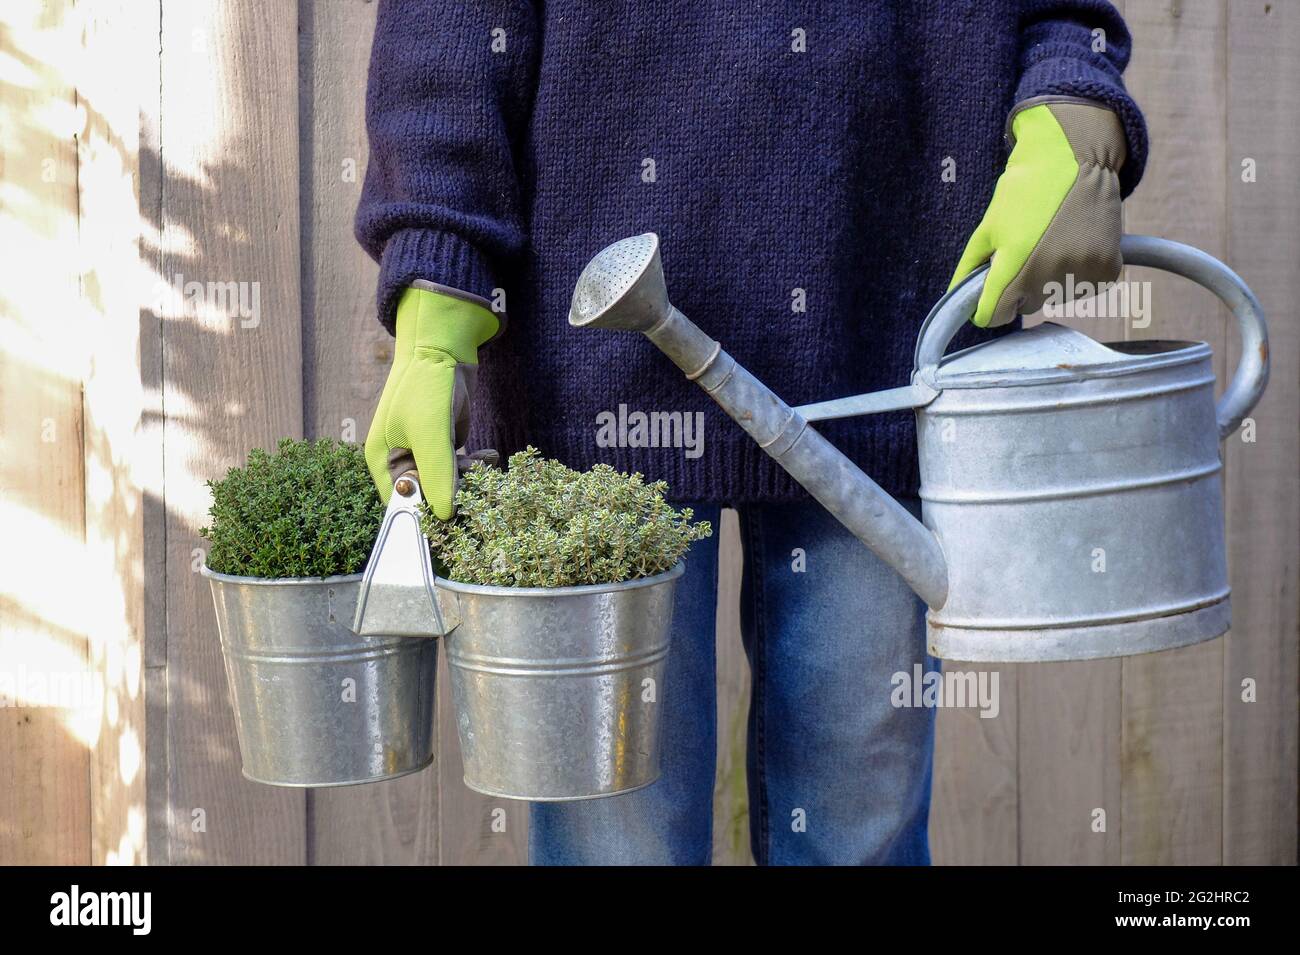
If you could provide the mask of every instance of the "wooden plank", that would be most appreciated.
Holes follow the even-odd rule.
[[[724,508],[719,527],[718,605],[716,631],[717,681],[717,757],[714,794],[713,865],[753,865],[748,815],[749,807],[746,764],[748,712],[751,693],[750,672],[741,637],[739,607],[743,560],[737,511]]]
[[[1222,640],[1125,661],[1123,724],[1123,811],[1120,858],[1123,864],[1156,865],[1218,864],[1221,855],[1222,767],[1221,677],[1223,658]]]
[[[375,318],[375,296],[378,268],[352,236],[352,224],[364,176],[368,151],[364,112],[365,84],[377,5],[367,0],[303,0],[300,11],[300,124],[303,174],[302,219],[303,234],[302,277],[306,414],[309,426],[318,434],[362,442],[391,364],[392,339]]]
[[[92,861],[97,864],[129,864],[146,862],[146,820],[143,525],[141,492],[135,471],[145,399],[141,380],[139,293],[141,287],[139,235],[139,105],[142,95],[157,91],[156,12],[148,5],[113,0],[83,7],[81,70],[78,74],[78,106],[87,118],[78,151],[82,305],[87,315],[86,344],[92,357],[85,381],[84,460],[88,586],[83,593],[95,624],[90,633],[90,658],[103,686],[91,763]]]
[[[1153,0],[1128,0],[1127,21],[1134,38],[1134,53],[1125,81],[1147,116],[1152,146],[1144,180],[1126,204],[1125,219],[1127,231],[1161,235],[1193,244],[1221,258],[1225,250],[1225,193],[1223,179],[1226,109],[1224,90],[1226,13],[1224,2],[1158,3]],[[1222,806],[1222,716],[1223,640],[1201,646],[1127,658],[1122,663],[1123,703],[1121,860],[1126,863],[1166,864],[1217,863],[1221,860]],[[1131,331],[1131,336],[1205,340],[1214,347],[1217,371],[1221,376],[1226,339],[1225,313],[1206,292],[1181,279],[1149,270],[1129,271],[1128,279],[1151,281],[1151,326]]]
[[[1018,749],[1019,715],[1017,683],[1024,665],[993,666],[944,660],[944,670],[955,670],[998,674],[999,711],[997,717],[981,718],[978,708],[940,709],[937,718],[931,817],[929,830],[933,863],[940,865],[1014,865],[1018,860]]]
[[[170,859],[173,863],[302,863],[305,859],[304,796],[299,792],[258,785],[243,779],[209,588],[196,571],[209,498],[204,482],[243,462],[249,448],[303,433],[300,335],[296,9],[290,4],[262,4],[250,0],[200,1],[164,4],[161,49],[162,282],[174,288],[162,301],[164,441],[166,483],[168,751]],[[242,305],[237,307],[208,283],[234,283]],[[201,296],[176,294],[177,283],[203,283]]]
[[[1300,198],[1293,173],[1295,157],[1300,154],[1300,10],[1296,3],[1230,3],[1227,27],[1227,130],[1228,262],[1252,286],[1269,316],[1273,375],[1268,390],[1254,413],[1254,442],[1235,436],[1226,441],[1229,564],[1232,578],[1233,628],[1224,651],[1224,863],[1229,864],[1295,864],[1297,836],[1297,600],[1297,569],[1300,565],[1300,467],[1297,460],[1297,410],[1300,406],[1300,337],[1293,313],[1300,294]],[[1243,680],[1256,682],[1256,703],[1243,702]],[[1243,181],[1243,160],[1254,161],[1254,182]],[[1230,346],[1229,367],[1233,367],[1241,350]]]
[[[162,295],[141,296],[139,335],[140,380],[145,396],[134,475],[140,489],[143,542],[142,573],[145,581],[143,610],[146,719],[145,750],[147,784],[146,801],[146,855],[150,865],[164,865],[170,862],[168,768],[169,741],[167,717],[167,574],[164,445]],[[141,4],[142,31],[151,37],[146,66],[149,76],[140,93],[138,145],[140,268],[149,287],[158,288],[164,285],[161,135],[161,30],[162,0]]]
[[[301,200],[304,379],[305,413],[309,434],[362,442],[392,359],[391,338],[376,321],[374,303],[377,268],[353,238],[351,224],[363,179],[366,154],[364,119],[365,80],[376,6],[363,0],[303,1],[299,14],[299,110],[303,183]],[[437,771],[429,770],[397,780],[371,785],[318,790],[308,794],[308,859],[315,864],[436,864],[438,859]]]
[[[1121,802],[1121,663],[1118,659],[1029,665],[1019,667],[1019,863],[1030,865],[1114,865],[1120,862]]]
[[[0,557],[0,828],[0,864],[84,864],[90,861],[89,746],[93,740],[92,673],[88,668],[85,607],[69,597],[67,583],[84,577],[84,495],[82,445],[81,379],[86,356],[74,336],[79,323],[77,246],[77,111],[71,71],[78,44],[72,3],[26,1],[0,8],[0,57],[7,65],[0,87],[0,247],[5,250],[7,275],[0,301],[4,346],[0,354],[0,438],[7,453],[0,457],[0,522],[7,540],[31,545],[6,547]]]

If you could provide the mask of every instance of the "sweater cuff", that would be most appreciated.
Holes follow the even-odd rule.
[[[390,333],[395,333],[396,308],[402,292],[415,280],[423,279],[491,301],[497,284],[488,260],[472,245],[453,233],[433,230],[405,229],[392,234],[384,246],[381,260],[377,300],[378,318]]]
[[[1063,55],[1041,58],[1023,72],[1014,98],[1017,104],[1034,97],[1057,95],[1077,97],[1094,101],[1112,110],[1119,118],[1127,139],[1127,157],[1118,174],[1122,198],[1127,197],[1140,180],[1146,163],[1148,144],[1146,125],[1140,110],[1119,82],[1092,63],[1074,56]]]

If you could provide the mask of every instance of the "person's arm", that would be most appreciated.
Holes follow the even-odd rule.
[[[1013,150],[984,217],[970,238],[951,282],[955,285],[986,260],[991,265],[973,320],[979,326],[1001,325],[1042,306],[1046,286],[1073,272],[1077,283],[1114,281],[1120,271],[1120,202],[1138,183],[1146,162],[1147,136],[1142,114],[1123,86],[1121,73],[1128,61],[1131,38],[1121,18],[1107,0],[1023,0],[1021,20],[1020,76],[1006,134]]]
[[[493,312],[498,264],[520,252],[524,242],[521,192],[514,165],[527,122],[536,72],[537,25],[533,3],[509,1],[467,4],[451,0],[381,0],[372,49],[366,109],[371,154],[354,227],[359,242],[380,264],[377,303],[379,320],[396,336],[393,365],[366,439],[366,460],[384,501],[392,492],[392,478],[414,459],[428,503],[439,518],[451,517],[456,480],[456,451],[467,439],[478,348],[500,332],[504,317]]]
[[[366,103],[370,156],[355,224],[356,238],[381,267],[378,296],[379,320],[393,331],[397,300],[414,279],[421,279],[490,300],[497,285],[497,264],[521,251],[524,241],[520,188],[515,169],[516,154],[528,120],[536,74],[538,27],[533,3],[517,0],[465,3],[460,0],[380,0],[371,56]]]
[[[1020,73],[1012,116],[1028,101],[1040,97],[1076,97],[1093,101],[1116,113],[1126,138],[1126,159],[1119,173],[1121,198],[1128,197],[1141,179],[1147,159],[1148,145],[1147,128],[1140,109],[1125,88],[1121,75],[1129,62],[1133,40],[1121,16],[1108,0],[1024,0],[1020,29],[1021,34]]]

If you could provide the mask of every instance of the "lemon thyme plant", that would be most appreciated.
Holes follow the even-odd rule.
[[[555,587],[618,582],[656,575],[674,567],[694,541],[711,535],[709,522],[694,522],[691,508],[676,510],[663,499],[668,486],[663,482],[646,483],[640,473],[624,474],[604,464],[579,473],[529,447],[511,456],[505,472],[477,461],[463,476],[455,498],[456,516],[450,521],[440,521],[426,508],[422,522],[435,559],[448,579],[473,584],[527,587]]]
[[[314,442],[283,439],[274,454],[258,448],[250,451],[245,466],[230,469],[224,478],[207,482],[212,494],[210,525],[200,531],[211,542],[206,565],[217,573],[264,578],[324,577],[361,572],[373,546],[385,509],[375,489],[360,446],[323,439]]]

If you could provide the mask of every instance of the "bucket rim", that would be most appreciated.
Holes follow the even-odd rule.
[[[268,578],[225,574],[211,570],[205,562],[199,568],[200,575],[213,581],[232,584],[261,586],[316,585],[339,585],[360,582],[363,577],[362,573],[324,577],[302,577]]]
[[[485,596],[526,596],[537,597],[572,596],[591,595],[609,592],[620,592],[658,585],[675,579],[685,572],[686,560],[680,560],[673,568],[657,575],[618,582],[557,587],[515,587],[499,585],[480,585],[450,580],[439,576],[434,579],[438,588],[454,592]]]

